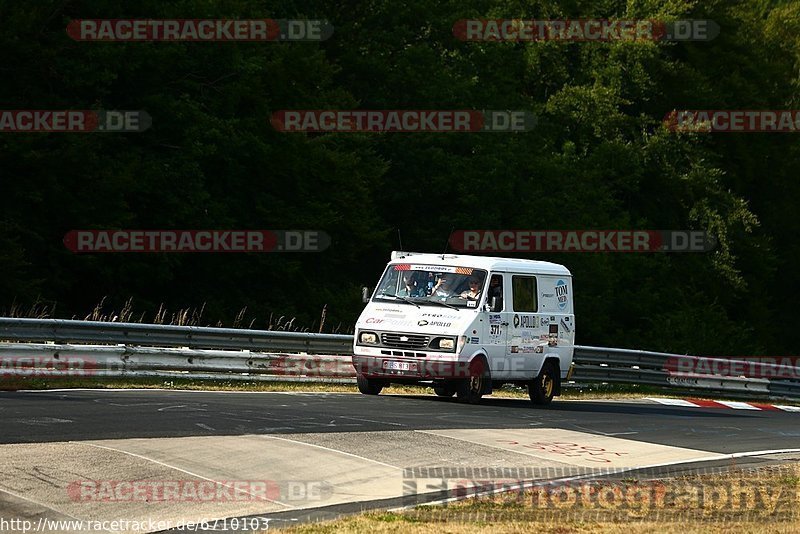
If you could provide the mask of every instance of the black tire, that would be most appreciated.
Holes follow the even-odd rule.
[[[437,396],[442,397],[450,397],[454,396],[456,392],[456,388],[451,384],[438,384],[433,386],[434,391]]]
[[[528,387],[529,397],[533,404],[538,405],[547,405],[551,403],[560,378],[557,367],[552,362],[546,362],[537,377],[529,383]]]
[[[485,362],[482,358],[476,358],[470,363],[469,370],[469,378],[461,380],[458,386],[457,395],[459,401],[471,404],[479,404],[486,385],[486,381],[489,380],[488,368]]]
[[[378,395],[384,387],[384,384],[374,379],[369,379],[361,374],[357,374],[357,383],[360,393],[367,395]]]

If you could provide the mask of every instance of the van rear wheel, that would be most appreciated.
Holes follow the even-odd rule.
[[[529,397],[533,404],[538,405],[546,405],[550,404],[556,391],[558,382],[560,379],[557,367],[551,363],[545,363],[537,377],[529,383],[528,387]]]
[[[357,374],[357,385],[360,393],[367,395],[378,395],[385,385],[377,380],[368,378],[362,374]]]

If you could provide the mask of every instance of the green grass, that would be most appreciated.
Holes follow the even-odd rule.
[[[189,378],[103,378],[81,377],[61,377],[49,378],[34,377],[30,378],[5,378],[0,381],[0,389],[30,389],[35,390],[81,388],[114,389],[156,389],[231,391],[295,391],[353,393],[358,391],[355,384],[339,384],[288,382],[268,382],[237,380],[201,380]],[[628,395],[639,396],[659,393],[658,388],[633,386],[629,385],[609,386],[598,385],[579,389],[565,388],[562,392],[562,398],[582,398],[595,395],[623,396]],[[388,394],[432,394],[431,387],[410,385],[393,385],[382,390]],[[507,386],[493,392],[492,397],[528,398],[525,388]]]
[[[151,389],[262,392],[308,392],[331,393],[358,393],[355,384],[302,383],[298,382],[266,382],[239,380],[202,380],[178,377],[166,379],[162,378],[112,378],[70,377],[44,378],[39,377],[23,378],[0,377],[0,390],[34,390],[86,388],[91,389]],[[700,394],[661,389],[657,387],[626,384],[613,385],[607,384],[592,384],[582,387],[564,387],[560,400],[609,399],[636,399],[649,396],[672,397],[682,398],[688,396],[715,399],[727,399],[725,395],[712,393]],[[384,389],[382,394],[411,395],[434,395],[430,387],[408,385],[393,385]],[[509,398],[528,399],[527,391],[523,388],[514,386],[505,386],[501,389],[495,390],[489,398]],[[800,403],[781,401],[782,403],[796,405]]]

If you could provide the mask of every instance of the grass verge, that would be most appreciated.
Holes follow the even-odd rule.
[[[268,382],[233,380],[200,380],[188,378],[103,378],[81,377],[32,377],[30,378],[3,378],[0,382],[0,390],[36,390],[85,388],[108,389],[160,389],[226,391],[279,392],[309,392],[358,393],[355,384],[340,384],[285,382]],[[578,388],[568,387],[562,391],[561,399],[606,398],[640,398],[647,395],[663,395],[664,391],[658,388],[632,385],[607,385],[597,384]],[[430,387],[410,385],[393,385],[382,390],[386,394],[411,395],[424,395],[433,394]],[[528,398],[527,390],[519,387],[506,386],[493,392],[490,398]]]
[[[331,393],[358,393],[355,384],[341,384],[286,382],[267,382],[236,380],[202,380],[187,378],[109,378],[77,377],[51,377],[9,378],[0,376],[0,391],[91,388],[89,389],[158,389],[255,392],[308,392]],[[690,397],[724,400],[741,400],[720,394],[674,391],[651,386],[645,386],[618,384],[588,384],[575,387],[565,387],[559,399],[565,400],[614,399],[637,399],[648,396],[671,397],[681,398]],[[410,395],[433,395],[431,387],[408,385],[393,385],[383,389],[383,394]],[[513,386],[505,386],[501,389],[495,390],[489,398],[509,398],[528,399],[527,389]],[[782,404],[798,405],[800,403],[788,401]]]

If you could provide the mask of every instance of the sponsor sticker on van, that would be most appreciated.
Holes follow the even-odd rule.
[[[558,305],[559,309],[563,310],[567,307],[568,297],[568,287],[567,283],[563,279],[559,279],[556,283],[555,291],[558,301]]]

